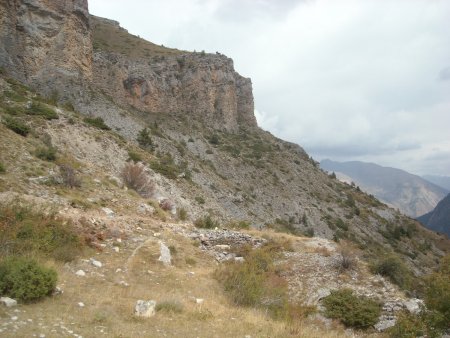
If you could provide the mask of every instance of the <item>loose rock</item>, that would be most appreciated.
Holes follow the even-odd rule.
[[[7,297],[1,297],[0,300],[0,304],[1,304],[7,307],[12,307],[17,306],[17,301],[11,298]]]
[[[135,316],[147,318],[154,316],[155,314],[156,301],[151,300],[147,301],[142,300],[138,300],[136,303],[134,313]]]

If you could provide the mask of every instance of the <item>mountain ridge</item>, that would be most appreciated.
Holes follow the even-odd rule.
[[[326,170],[347,175],[356,184],[369,193],[372,194],[384,202],[399,209],[406,214],[412,217],[417,217],[433,209],[437,204],[448,192],[442,188],[417,176],[400,169],[380,166],[376,164],[357,161],[341,162],[336,162],[329,160],[322,160],[321,167]]]

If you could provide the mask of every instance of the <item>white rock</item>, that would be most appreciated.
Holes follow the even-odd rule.
[[[83,302],[80,302],[79,301],[78,306],[82,308],[86,306],[85,305]]]
[[[113,248],[114,252],[119,253],[120,249],[119,247],[115,246]]]
[[[237,257],[234,258],[235,262],[243,263],[245,261],[244,257],[239,257],[241,256]]]
[[[91,264],[95,266],[96,267],[100,268],[102,267],[102,263],[101,262],[96,260],[92,258],[90,260]]]
[[[115,212],[109,208],[104,207],[103,209],[102,207],[103,212],[110,218],[114,218],[115,216]]]
[[[12,318],[11,316],[11,320],[16,321],[18,320],[18,317],[17,316],[13,316]]]
[[[215,245],[215,248],[222,250],[230,250],[230,245],[217,244],[219,245]]]
[[[171,264],[171,256],[170,249],[161,241],[159,242],[160,246],[160,256],[158,260],[162,262],[165,266],[170,266]]]
[[[122,241],[122,239],[120,238],[118,238],[115,240],[119,243],[123,242]]]
[[[0,304],[1,304],[7,307],[12,307],[17,306],[17,301],[8,297],[1,297],[0,300]]]
[[[136,303],[134,311],[135,316],[142,317],[146,318],[154,316],[155,314],[156,301],[151,300],[147,301],[142,300],[138,300]]]
[[[155,237],[159,237],[162,235],[158,232],[156,233],[154,233],[153,236]]]
[[[78,270],[75,274],[78,276],[82,276],[80,277],[86,276],[86,275],[85,271],[81,270]]]
[[[195,300],[196,304],[203,304],[204,303],[204,299],[200,298],[196,298]]]
[[[392,327],[396,324],[396,320],[394,319],[387,319],[379,321],[376,325],[375,323],[374,327],[379,333],[386,330],[391,327]]]
[[[403,304],[409,312],[413,314],[417,314],[421,312],[421,308],[424,304],[422,300],[414,298],[415,299],[409,299],[403,302]]]

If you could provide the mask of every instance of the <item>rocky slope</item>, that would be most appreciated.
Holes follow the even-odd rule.
[[[146,325],[126,315],[136,297],[150,297],[147,283],[152,282],[152,291],[161,296],[179,290],[184,290],[176,296],[186,300],[190,291],[208,290],[219,299],[203,312],[192,305],[174,330],[170,316],[161,316],[163,324],[151,324],[151,333],[162,336],[169,331],[172,336],[191,334],[194,328],[206,330],[208,326],[202,320],[213,318],[217,329],[210,337],[225,332],[248,333],[220,318],[234,318],[241,310],[226,302],[220,294],[218,284],[211,278],[217,258],[231,257],[224,247],[208,253],[215,260],[207,260],[201,251],[206,239],[193,230],[192,222],[208,215],[221,226],[232,227],[248,223],[259,230],[257,238],[285,236],[294,241],[292,254],[285,253],[285,263],[298,273],[286,273],[292,298],[305,300],[304,282],[297,275],[307,273],[307,280],[318,280],[329,289],[347,285],[364,294],[373,285],[381,284],[378,294],[390,299],[405,298],[400,291],[369,274],[366,262],[379,260],[387,253],[400,256],[416,276],[431,271],[439,258],[450,249],[449,241],[353,187],[331,178],[297,145],[278,139],[257,127],[253,113],[251,82],[236,73],[231,60],[222,55],[184,52],[157,46],[129,34],[114,21],[91,17],[87,23],[78,18],[78,7],[86,9],[85,2],[10,2],[2,2],[2,38],[7,39],[6,32],[31,39],[34,31],[17,29],[15,23],[20,13],[29,18],[40,12],[39,20],[33,19],[29,24],[42,26],[46,16],[58,33],[53,41],[46,34],[38,47],[48,52],[49,57],[32,67],[11,61],[18,54],[31,61],[34,51],[12,41],[1,50],[0,99],[0,165],[1,203],[16,197],[55,210],[63,217],[73,221],[76,227],[89,234],[88,239],[93,247],[108,251],[117,245],[116,239],[130,239],[124,244],[127,256],[114,258],[98,254],[112,266],[103,272],[93,271],[95,290],[90,290],[85,299],[93,299],[87,316],[76,314],[81,334],[90,336],[106,332],[126,332],[136,325],[145,331]],[[163,241],[171,244],[178,250],[195,256],[202,264],[195,273],[201,274],[200,282],[187,280],[188,262],[182,258],[175,264],[177,270],[164,270],[155,257],[155,239],[162,235]],[[71,321],[78,306],[74,298],[88,283],[72,283],[73,269],[88,269],[85,262],[76,262],[65,271],[66,267],[58,266],[71,296],[49,307],[57,314],[66,309],[59,326]],[[156,188],[144,198],[124,185],[122,170],[132,160],[141,163]],[[349,275],[330,270],[337,255],[337,241],[354,248],[360,258],[356,275]],[[287,329],[273,322],[263,324],[245,311],[244,328],[262,336],[286,336]],[[67,45],[62,54],[69,56],[64,64],[55,56],[58,39],[66,41],[70,34],[81,46],[91,43],[81,60],[92,55],[92,62],[80,65],[70,59],[80,52]],[[80,179],[79,187],[64,187],[61,167],[70,166]],[[126,304],[117,304],[97,298],[96,289],[121,295]],[[173,226],[183,209],[187,224]],[[149,133],[146,142],[137,143],[137,137],[145,129]],[[195,247],[185,241],[186,234],[198,236]],[[116,270],[131,267],[132,274],[124,277]],[[129,280],[138,285],[128,291],[122,289]],[[323,266],[323,279],[312,267]],[[103,118],[107,125],[86,116]],[[307,241],[301,235],[321,237]],[[68,25],[78,23],[77,29],[67,30]],[[165,201],[167,212],[158,207]],[[23,69],[30,69],[34,75],[30,77]],[[105,311],[113,320],[104,319]],[[314,284],[314,294],[321,286]],[[220,231],[213,234],[214,242]],[[94,30],[82,33],[88,27]]]
[[[448,192],[444,189],[415,175],[411,174],[399,169],[384,167],[374,164],[355,161],[349,162],[336,162],[329,160],[322,160],[321,167],[329,172],[335,172],[338,177],[349,183],[353,182],[363,190],[393,207],[397,208],[402,212],[412,217],[417,217],[433,209],[437,204]]]
[[[450,191],[450,177],[446,176],[430,175],[424,175],[423,178],[428,181],[434,183],[434,184],[439,186],[446,190]]]
[[[445,198],[441,200],[435,208],[430,212],[422,216],[417,218],[420,222],[428,228],[438,232],[443,233],[450,237],[450,194],[445,197]]]

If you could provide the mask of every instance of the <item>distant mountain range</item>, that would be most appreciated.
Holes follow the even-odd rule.
[[[447,234],[450,238],[450,194],[438,203],[438,204],[434,210],[422,216],[417,218],[420,222],[428,228],[435,231]]]
[[[441,187],[449,191],[450,191],[450,177],[448,176],[427,175],[425,175],[421,177],[425,178],[424,179]]]
[[[353,182],[363,190],[373,195],[387,204],[397,208],[405,214],[414,218],[421,216],[433,210],[436,206],[449,192],[449,191],[420,177],[399,169],[384,167],[376,164],[357,161],[345,162],[337,162],[329,160],[323,160],[320,164],[323,169],[329,172],[335,172],[338,178],[349,183]]]

